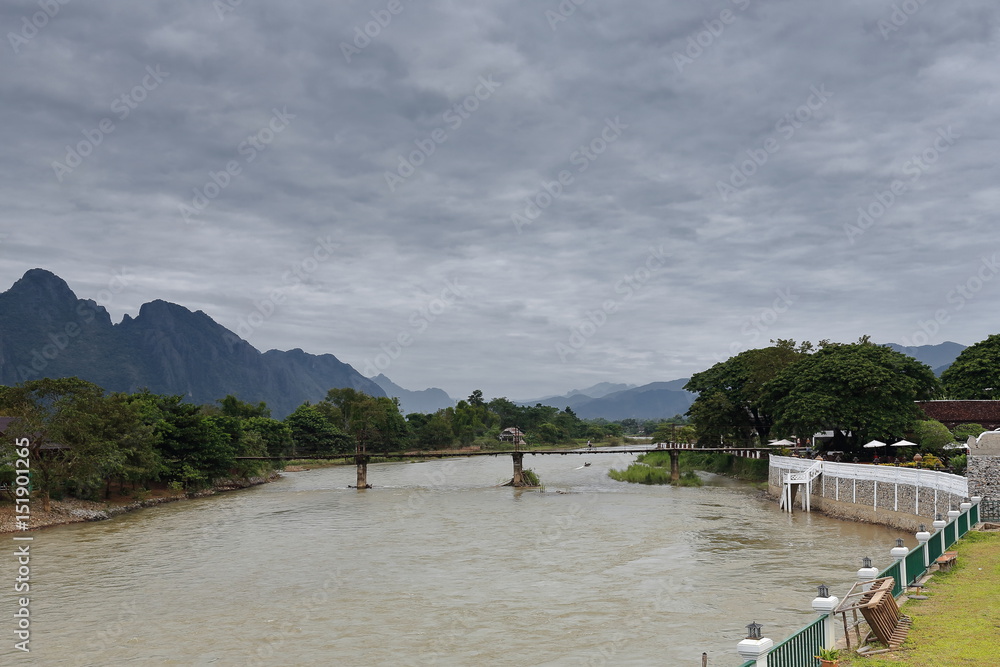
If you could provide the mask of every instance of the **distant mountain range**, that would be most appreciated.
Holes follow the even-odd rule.
[[[399,399],[401,412],[405,414],[416,413],[433,413],[441,409],[455,406],[456,402],[444,390],[437,388],[432,388],[416,391],[407,390],[395,384],[383,374],[370,378],[384,391],[387,396]]]
[[[896,344],[886,344],[892,349],[912,357],[931,367],[938,376],[952,364],[957,357],[967,346],[949,341],[940,344],[906,347]]]
[[[398,396],[404,414],[414,412],[429,413],[456,404],[442,389],[404,390],[382,374],[370,380],[331,354],[313,355],[298,349],[261,352],[202,312],[160,300],[144,304],[135,318],[126,315],[120,324],[112,324],[109,313],[97,302],[77,298],[64,280],[44,269],[31,269],[0,297],[0,384],[11,385],[34,378],[79,376],[112,391],[135,392],[145,387],[156,393],[179,394],[194,403],[213,403],[230,393],[247,402],[266,401],[276,419],[284,417],[305,401],[320,401],[331,387],[351,387],[374,396]],[[696,395],[682,390],[687,378],[638,386],[604,382],[563,395],[516,402],[527,406],[539,403],[563,409],[569,406],[581,419],[662,419],[686,412]],[[888,346],[927,364],[940,375],[966,347],[952,341],[939,344],[913,347]]]
[[[697,395],[682,389],[689,379],[684,378],[666,382],[656,382],[641,386],[604,383],[582,390],[574,390],[562,396],[550,397],[531,402],[525,401],[520,403],[527,405],[542,404],[563,409],[569,406],[580,419],[604,418],[612,421],[631,418],[640,419],[651,419],[668,418],[687,411]],[[601,395],[587,395],[592,391]]]
[[[136,318],[126,315],[120,324],[112,324],[109,313],[96,302],[77,298],[65,281],[47,270],[31,269],[0,297],[0,384],[8,385],[43,377],[80,377],[111,391],[135,392],[145,387],[156,393],[181,395],[194,404],[213,403],[230,393],[247,402],[265,401],[276,419],[284,417],[305,401],[320,401],[331,387],[351,387],[374,396],[386,396],[382,388],[330,354],[314,355],[298,349],[262,353],[202,312],[159,300],[144,304]]]

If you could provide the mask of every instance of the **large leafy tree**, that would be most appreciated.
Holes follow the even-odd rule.
[[[948,398],[960,400],[970,400],[977,399],[986,400],[1000,398],[1000,334],[994,334],[962,351],[956,359],[941,375],[941,380],[945,394]]]
[[[0,407],[8,415],[16,418],[6,433],[12,438],[27,437],[31,442],[32,482],[41,495],[44,510],[49,511],[51,492],[66,489],[85,495],[93,495],[112,478],[129,479],[156,475],[159,464],[157,454],[152,451],[150,431],[144,424],[139,410],[132,407],[122,394],[105,396],[102,387],[74,377],[57,379],[47,378],[25,382],[13,387],[0,387]]]
[[[912,430],[921,415],[913,401],[930,399],[939,393],[940,387],[932,369],[910,357],[884,346],[872,344],[866,335],[854,344],[823,343],[818,351],[802,358],[779,374],[766,388],[768,406],[775,419],[775,430],[785,435],[807,435],[824,430],[833,430],[835,448],[853,450],[870,438],[889,439]]]
[[[331,421],[321,410],[307,402],[301,405],[284,420],[291,434],[293,445],[292,455],[324,455],[348,453],[354,450],[354,442],[352,438]]]
[[[774,418],[767,404],[765,385],[790,365],[804,357],[811,351],[812,345],[806,341],[797,346],[793,340],[778,340],[770,347],[745,351],[700,373],[694,374],[684,388],[699,394],[688,412],[703,444],[718,444],[720,440],[747,442],[756,434],[760,442],[766,442],[774,423]]]

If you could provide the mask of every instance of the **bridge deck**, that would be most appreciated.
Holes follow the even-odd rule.
[[[758,451],[763,452],[771,452],[771,448],[717,448],[659,447],[651,445],[623,448],[594,447],[590,448],[534,450],[477,450],[463,451],[459,450],[411,452],[366,453],[362,455],[371,458],[432,458],[511,455],[513,454],[540,455],[608,454],[612,453],[641,454],[655,451],[676,452],[725,452],[725,453]],[[356,453],[316,456],[256,457],[234,457],[238,460],[326,460],[349,459],[355,457]]]

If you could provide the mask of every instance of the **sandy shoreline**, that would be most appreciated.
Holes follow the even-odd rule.
[[[167,503],[208,496],[227,491],[244,488],[270,482],[281,476],[277,472],[268,477],[256,477],[243,480],[229,480],[210,489],[189,494],[179,493],[126,502],[99,502],[75,499],[51,500],[49,512],[43,512],[41,499],[32,498],[30,518],[27,523],[30,531],[52,526],[83,522],[107,520],[120,514]],[[14,503],[5,502],[0,507],[0,534],[21,532],[15,522],[21,517],[15,514]]]

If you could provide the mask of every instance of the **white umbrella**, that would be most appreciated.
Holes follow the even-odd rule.
[[[862,446],[865,448],[872,448],[883,447],[888,446],[884,442],[877,440],[873,440]]]
[[[797,444],[786,439],[780,439],[782,440],[772,441],[767,444],[770,446],[778,446],[780,447],[794,445]]]
[[[916,447],[919,446],[915,443],[908,441],[904,439],[892,444],[891,446],[896,447]]]
[[[942,449],[946,450],[961,449],[969,449],[969,445],[966,443],[952,443],[943,446]]]

